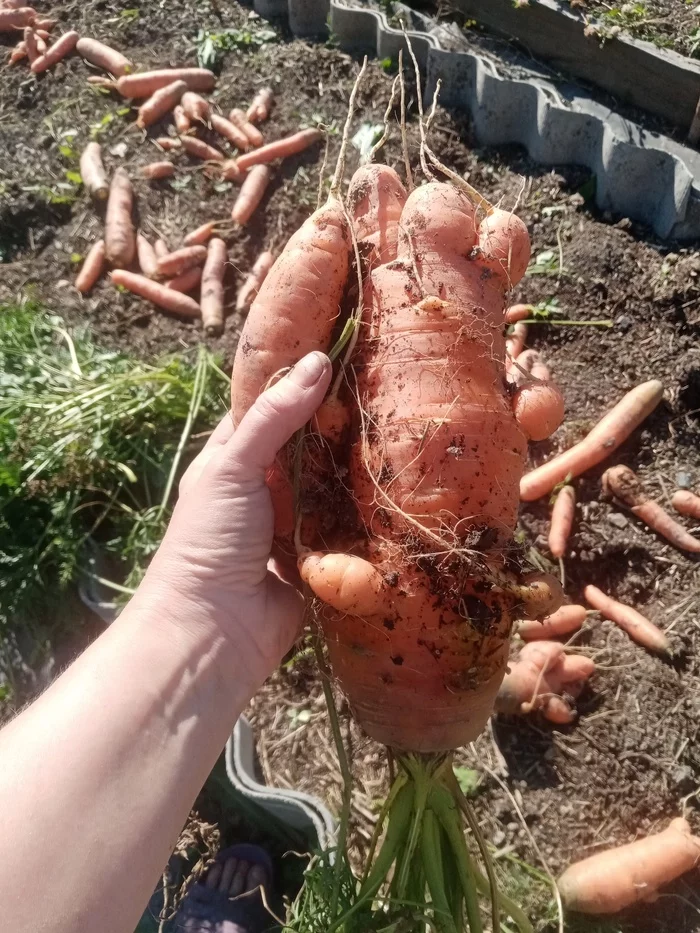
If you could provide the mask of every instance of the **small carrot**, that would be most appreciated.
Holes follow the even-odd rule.
[[[700,519],[700,497],[687,490],[679,490],[673,494],[671,501],[673,507],[682,515],[695,519]]]
[[[636,610],[610,597],[593,585],[587,585],[584,590],[584,597],[589,604],[627,633],[632,640],[651,651],[662,654],[671,654],[670,644],[665,634],[653,623]]]
[[[181,104],[177,104],[173,110],[173,120],[178,133],[183,134],[188,132],[191,127],[191,122],[184,110]]]
[[[225,241],[219,238],[215,238],[210,241],[202,276],[201,309],[203,324],[206,333],[210,335],[218,334],[223,330],[224,316],[224,288],[223,283],[227,259],[227,250]]]
[[[22,7],[15,9],[0,9],[0,33],[5,32],[13,32],[18,29],[33,25],[36,17],[36,11],[30,7]]]
[[[150,278],[154,277],[157,273],[157,258],[155,250],[153,246],[141,232],[137,233],[136,243],[138,262],[142,273],[146,276]]]
[[[601,420],[581,442],[522,477],[520,485],[520,496],[523,501],[532,501],[546,494],[561,482],[579,475],[604,460],[625,441],[640,423],[657,407],[663,396],[663,384],[657,380],[650,380],[630,391]]]
[[[181,144],[183,148],[188,154],[200,159],[207,161],[212,161],[223,162],[225,157],[221,152],[199,139],[188,136],[181,136]]]
[[[578,605],[564,605],[555,612],[539,621],[535,620],[523,620],[517,624],[516,634],[525,641],[546,640],[562,637],[580,629],[586,619],[588,612],[584,606]]]
[[[572,528],[575,514],[576,494],[572,486],[568,485],[561,488],[555,500],[552,511],[548,541],[550,551],[555,558],[560,559],[564,557],[567,551],[568,541]]]
[[[122,76],[117,83],[117,89],[122,96],[128,98],[142,98],[151,96],[154,92],[176,81],[183,81],[189,90],[198,91],[211,91],[216,83],[216,76],[210,70],[199,68],[181,68],[179,69],[165,69]]]
[[[233,108],[229,114],[229,121],[235,126],[247,137],[250,146],[257,147],[262,146],[264,140],[262,134],[247,118],[245,112],[237,108]]]
[[[507,362],[515,359],[523,352],[528,330],[527,325],[522,321],[518,321],[513,326],[512,333],[506,339]]]
[[[172,162],[166,161],[157,161],[159,162],[150,163],[140,168],[140,173],[143,178],[151,180],[158,180],[172,177],[175,173],[175,166]]]
[[[52,45],[47,49],[46,53],[38,58],[32,63],[31,68],[32,72],[36,74],[42,73],[59,62],[74,50],[80,37],[77,31],[71,31],[66,33]]]
[[[214,234],[217,225],[217,221],[209,221],[188,234],[183,238],[183,246],[201,245],[207,243]]]
[[[157,238],[154,244],[154,250],[156,255],[158,259],[162,258],[170,254],[171,251],[167,243],[161,238]]]
[[[179,275],[194,266],[200,265],[207,259],[207,247],[200,245],[194,245],[180,248],[159,259],[157,265],[157,272],[160,277],[170,277]]]
[[[551,380],[551,375],[540,354],[534,350],[527,350],[520,353],[516,359],[506,361],[507,380],[515,389],[512,401],[513,410],[518,424],[529,440],[540,441],[550,436],[563,421],[565,412],[564,400],[558,388]]]
[[[159,120],[178,103],[187,89],[187,83],[178,79],[154,92],[139,109],[136,124],[139,128],[145,129]]]
[[[105,224],[105,241],[107,258],[112,265],[118,267],[130,267],[135,254],[136,244],[135,232],[132,220],[133,200],[133,191],[130,179],[123,168],[117,168],[112,178],[107,204]]]
[[[212,129],[238,149],[245,151],[250,148],[250,142],[245,133],[227,119],[215,113],[212,113],[210,119]]]
[[[171,279],[165,283],[168,288],[184,293],[188,293],[198,286],[202,279],[203,270],[201,266],[194,267]]]
[[[84,294],[90,291],[102,275],[104,271],[106,262],[106,253],[104,240],[100,239],[91,248],[87,255],[75,282],[75,286],[77,290]]]
[[[180,139],[164,136],[155,138],[154,142],[163,150],[166,151],[172,151],[180,149],[182,146]]]
[[[652,529],[665,538],[677,548],[694,553],[700,553],[700,541],[691,534],[656,502],[648,497],[639,479],[631,469],[623,465],[619,465],[610,468],[603,474],[602,481],[603,490],[625,506]]]
[[[187,91],[182,95],[181,106],[184,112],[191,122],[197,122],[208,123],[212,108],[209,102],[195,92],[191,91]]]
[[[193,299],[162,284],[137,274],[124,270],[115,270],[112,274],[113,283],[122,287],[133,293],[150,301],[163,310],[189,318],[200,317],[201,313],[198,303]]]
[[[50,39],[50,34],[48,30],[39,28],[35,25],[33,29],[36,36],[46,42]]]
[[[115,90],[116,86],[115,82],[111,79],[104,76],[92,75],[87,77],[87,82],[92,85],[111,91]]]
[[[40,51],[37,43],[38,37],[31,26],[27,26],[24,30],[23,37],[27,56],[31,65],[42,53]]]
[[[241,225],[245,225],[261,202],[271,177],[270,169],[265,165],[255,165],[248,174],[242,185],[236,201],[233,206],[231,216],[233,221]]]
[[[208,175],[211,174],[216,177],[228,181],[240,181],[243,175],[235,159],[228,159],[219,165],[212,167],[211,173],[205,170]]]
[[[9,64],[12,65],[24,60],[28,57],[28,53],[26,41],[22,40],[14,47],[9,58]]]
[[[102,160],[102,152],[100,144],[96,142],[89,142],[82,153],[80,160],[80,172],[84,185],[92,197],[99,201],[106,200],[109,194],[109,186],[105,169]]]
[[[273,92],[271,88],[265,87],[257,92],[246,113],[247,119],[252,123],[257,123],[265,121],[268,118],[273,99]]]
[[[322,133],[315,129],[305,129],[293,135],[268,144],[243,155],[238,158],[238,166],[242,171],[254,165],[264,164],[299,153],[303,151],[322,138]]]
[[[81,57],[90,63],[101,68],[116,78],[121,77],[133,71],[133,64],[127,57],[120,52],[103,43],[91,38],[82,38],[77,42],[76,50]]]
[[[54,19],[37,17],[33,23],[34,28],[39,34],[44,33],[49,33],[56,27],[58,20]],[[41,35],[46,40],[48,39],[48,35]]]
[[[270,251],[266,250],[258,256],[253,266],[246,279],[238,291],[236,302],[236,310],[240,313],[247,313],[274,262],[274,254]]]
[[[511,325],[528,318],[532,312],[532,306],[527,304],[516,304],[511,306],[506,310],[505,317],[505,323]]]

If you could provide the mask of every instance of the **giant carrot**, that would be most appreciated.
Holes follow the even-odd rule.
[[[636,610],[611,598],[593,585],[587,585],[584,591],[584,596],[587,602],[602,614],[606,618],[612,621],[628,634],[632,640],[651,651],[663,654],[671,654],[670,644],[666,636],[658,627]]]
[[[246,224],[262,200],[271,177],[270,170],[266,165],[255,165],[250,171],[244,180],[237,198],[232,209],[231,216],[233,221],[241,225]]]
[[[141,128],[147,128],[159,120],[179,102],[187,88],[185,81],[177,80],[155,91],[139,109],[136,125]]]
[[[553,506],[548,541],[550,551],[555,558],[560,559],[564,557],[566,553],[575,515],[576,495],[573,486],[566,485],[559,490]]]
[[[31,66],[32,72],[36,74],[42,73],[59,62],[73,51],[80,37],[76,31],[71,31],[66,33],[52,45],[48,48],[45,54],[36,59]]]
[[[227,259],[227,250],[225,241],[219,238],[213,238],[209,243],[206,260],[202,276],[201,309],[204,329],[208,334],[213,335],[220,333],[223,328],[224,316],[224,288],[223,283]]]
[[[100,144],[96,142],[89,142],[80,157],[80,171],[83,183],[92,197],[99,201],[106,200],[109,194],[109,186],[105,169],[102,160],[102,152]]]
[[[240,313],[246,313],[257,295],[268,273],[272,267],[274,260],[273,253],[267,250],[261,253],[257,258],[250,272],[238,292],[236,300],[236,310]]]
[[[105,241],[101,239],[94,244],[90,250],[76,279],[75,284],[76,289],[82,293],[86,293],[91,290],[104,272],[106,261]]]
[[[244,154],[238,158],[238,166],[242,171],[259,164],[266,164],[301,152],[308,148],[322,138],[322,133],[315,129],[305,129],[293,135],[268,144]]]
[[[210,70],[198,68],[182,68],[178,69],[166,69],[122,76],[117,82],[117,90],[123,96],[129,98],[141,98],[148,97],[158,90],[176,81],[183,81],[189,90],[198,91],[209,91],[213,89],[216,83],[216,77]]]
[[[140,275],[123,270],[115,270],[112,274],[113,283],[124,288],[133,293],[148,300],[163,310],[188,318],[200,317],[200,309],[198,303],[191,297],[169,288],[164,284],[159,283]]]
[[[520,484],[520,496],[523,501],[533,501],[548,493],[561,482],[579,475],[604,460],[625,441],[640,423],[657,407],[663,396],[663,384],[657,380],[651,380],[638,386],[626,394],[623,398],[591,431],[584,440],[524,476]]]
[[[125,55],[97,40],[90,38],[82,38],[77,42],[76,50],[85,60],[103,69],[117,78],[121,77],[133,71],[133,64]]]
[[[124,169],[118,168],[113,175],[107,204],[105,224],[105,241],[107,258],[112,265],[118,268],[124,268],[130,266],[134,258],[136,246],[135,232],[132,220],[133,200],[133,189],[129,178]]]
[[[273,99],[273,92],[270,87],[265,87],[257,92],[246,113],[246,117],[250,122],[255,123],[263,122],[268,118]]]

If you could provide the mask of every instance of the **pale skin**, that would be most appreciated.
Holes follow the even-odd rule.
[[[34,702],[0,732],[0,836],[9,848],[0,865],[2,928],[20,933],[132,933],[171,853],[193,802],[247,702],[291,646],[302,622],[303,601],[299,592],[268,568],[273,532],[273,510],[264,475],[281,446],[312,417],[328,387],[332,369],[325,355],[313,352],[299,363],[291,373],[261,396],[234,433],[230,417],[225,418],[183,478],[179,499],[166,535],[141,586],[117,621]],[[226,865],[212,873],[210,883],[234,884],[235,866]]]

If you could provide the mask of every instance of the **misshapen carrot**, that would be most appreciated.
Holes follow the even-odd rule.
[[[173,121],[179,134],[185,134],[191,129],[191,122],[180,103],[173,108]]]
[[[700,519],[700,497],[687,490],[678,490],[673,495],[671,499],[672,505],[676,511],[685,516],[695,519]]]
[[[33,25],[37,15],[35,10],[30,7],[22,7],[15,9],[0,9],[0,33],[5,32],[14,32],[18,29],[22,29],[27,26]]]
[[[171,177],[175,174],[176,169],[174,164],[166,160],[152,163],[140,167],[139,172],[142,177],[149,180],[159,180]]]
[[[194,245],[180,248],[172,252],[166,256],[158,259],[157,268],[158,275],[164,277],[169,277],[179,275],[190,268],[201,264],[207,259],[207,247],[200,245]]]
[[[80,160],[80,172],[84,185],[93,198],[99,201],[106,200],[109,194],[109,186],[105,169],[102,160],[102,150],[100,144],[90,141],[82,152]]]
[[[631,469],[623,465],[619,465],[610,468],[603,474],[602,485],[605,493],[612,496],[651,528],[671,543],[676,548],[694,553],[700,553],[700,541],[691,534],[656,502],[648,497],[639,479]]]
[[[216,83],[216,76],[210,70],[198,68],[181,68],[179,69],[166,69],[122,76],[117,82],[117,89],[121,95],[127,98],[142,98],[151,96],[154,92],[176,81],[183,81],[188,89],[194,91],[211,91]]]
[[[671,646],[666,636],[658,627],[636,610],[611,598],[593,585],[587,585],[584,591],[584,597],[589,604],[606,618],[612,621],[628,634],[632,640],[651,651],[667,655],[671,653]]]
[[[192,268],[186,271],[178,276],[167,281],[166,284],[168,288],[184,293],[188,293],[197,287],[201,283],[203,271],[201,266]]]
[[[158,307],[175,314],[189,318],[200,318],[200,309],[198,303],[188,296],[145,277],[125,270],[115,270],[112,274],[112,279],[115,285],[119,285],[133,293],[148,300]]]
[[[697,866],[700,861],[700,840],[692,836],[690,826],[684,818],[677,818],[663,831],[622,846],[600,852],[570,866],[556,882],[564,904],[568,909],[588,914],[608,914],[615,913],[638,902],[651,902],[657,899],[659,889]]]
[[[47,49],[46,53],[38,58],[32,63],[31,68],[33,73],[38,74],[43,72],[52,67],[66,57],[74,50],[79,39],[79,34],[75,31],[71,31],[66,33],[52,45]]]
[[[113,175],[107,204],[105,224],[105,241],[107,258],[112,265],[118,268],[129,267],[133,261],[136,248],[135,232],[132,220],[133,200],[133,191],[130,179],[124,169],[118,168]]]
[[[157,257],[154,248],[145,236],[139,232],[136,240],[138,262],[141,272],[146,276],[150,278],[154,277],[157,273]]]
[[[157,90],[139,108],[136,124],[139,128],[145,129],[158,121],[178,103],[187,89],[187,84],[183,81],[177,80]]]
[[[182,95],[181,106],[184,112],[190,121],[195,122],[208,123],[212,110],[210,103],[200,95],[193,91],[187,91]]]
[[[265,165],[255,165],[249,172],[244,180],[231,212],[232,221],[244,226],[249,220],[263,198],[271,177],[270,169]]]
[[[238,292],[236,300],[236,310],[240,313],[246,313],[260,290],[261,287],[274,262],[274,254],[267,250],[261,253],[257,258],[250,272]]]
[[[548,541],[550,551],[555,558],[560,559],[564,557],[566,553],[575,515],[576,499],[575,489],[567,484],[559,490],[553,506]]]
[[[522,477],[520,485],[520,496],[523,501],[532,501],[550,492],[558,483],[577,476],[604,460],[627,439],[639,424],[657,407],[663,396],[663,384],[657,380],[651,380],[638,386],[626,394],[623,398],[591,431],[583,441]]]
[[[322,133],[315,129],[306,129],[288,137],[269,143],[237,158],[238,167],[243,171],[255,165],[267,164],[276,160],[300,153],[322,138]]]
[[[209,243],[206,259],[202,276],[202,285],[200,301],[203,325],[206,333],[210,335],[216,335],[222,331],[224,322],[224,287],[223,283],[227,259],[227,250],[225,241],[219,238],[213,238]]]
[[[588,612],[585,607],[578,605],[564,605],[551,615],[543,618],[541,622],[536,620],[526,620],[518,623],[516,633],[525,641],[544,640],[563,637],[579,630],[586,619]]]
[[[76,50],[81,57],[92,64],[103,69],[116,78],[121,77],[133,71],[133,64],[127,57],[120,52],[95,39],[87,38],[82,38],[77,42]]]
[[[230,121],[218,114],[212,113],[210,119],[212,129],[238,149],[245,151],[250,148],[250,142],[247,136],[236,126]]]
[[[82,267],[76,279],[75,284],[76,289],[84,294],[90,291],[94,286],[102,275],[104,271],[106,263],[106,253],[104,240],[98,240],[91,248],[86,257]]]
[[[246,113],[247,119],[253,123],[257,123],[265,121],[268,117],[274,97],[272,89],[266,86],[257,92]]]
[[[180,139],[181,146],[188,154],[203,160],[208,161],[224,162],[224,155],[218,150],[199,139],[189,136],[182,136]]]
[[[247,138],[249,142],[249,146],[258,147],[262,146],[264,140],[261,132],[248,120],[244,111],[234,107],[229,114],[229,121],[241,131]]]
[[[217,221],[209,221],[192,231],[183,238],[183,246],[202,245],[208,242],[214,234],[217,225]]]

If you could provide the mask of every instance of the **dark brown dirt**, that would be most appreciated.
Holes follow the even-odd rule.
[[[493,733],[459,754],[459,760],[484,772],[484,783],[477,800],[480,818],[496,846],[538,864],[511,799],[487,772],[500,769],[553,872],[572,859],[659,828],[685,806],[698,828],[695,797],[700,767],[697,749],[700,671],[697,648],[700,577],[696,561],[676,551],[600,495],[601,466],[575,483],[579,502],[571,555],[566,559],[567,593],[576,601],[589,581],[637,607],[670,633],[678,652],[672,663],[653,658],[608,623],[595,622],[577,642],[600,666],[579,704],[580,720],[570,728],[556,728],[536,718],[496,720]],[[530,226],[534,256],[549,250],[555,257],[546,274],[527,276],[513,298],[534,303],[556,297],[564,320],[612,320],[614,327],[555,326],[556,317],[530,328],[530,345],[543,349],[566,396],[567,422],[550,441],[532,447],[535,464],[578,437],[629,388],[649,378],[660,378],[666,387],[665,401],[613,458],[635,469],[651,494],[666,504],[679,483],[700,487],[700,352],[700,258],[689,248],[671,252],[624,218],[601,217],[586,204],[591,180],[579,169],[551,171],[532,164],[520,150],[472,150],[468,125],[460,116],[439,111],[432,139],[443,160],[491,199],[516,208]],[[164,316],[103,282],[87,300],[71,288],[73,252],[82,254],[101,231],[101,220],[82,191],[72,204],[47,204],[47,195],[78,162],[60,153],[67,131],[78,131],[69,147],[79,154],[92,126],[122,103],[95,93],[85,84],[86,66],[74,58],[37,82],[22,66],[4,71],[0,90],[0,250],[0,301],[33,295],[74,323],[87,322],[105,343],[147,356],[199,341],[199,326]],[[271,139],[317,118],[336,128],[343,119],[357,63],[330,47],[283,40],[254,51],[231,51],[225,56],[217,97],[225,107],[248,102],[259,85],[272,83],[277,104],[264,133]],[[268,782],[314,791],[338,811],[340,780],[318,678],[306,660],[273,677],[251,704],[263,768]],[[256,26],[244,8],[173,1],[125,15],[128,4],[90,0],[53,6],[64,23],[111,42],[146,66],[193,63],[192,41],[200,28]],[[315,148],[279,167],[264,203],[249,227],[229,235],[233,286],[263,247],[281,244],[315,206],[322,152]],[[176,243],[182,233],[213,217],[227,218],[236,188],[222,190],[178,159],[177,185],[136,183],[141,223]],[[358,782],[353,803],[357,852],[363,848],[387,782],[384,750],[361,735],[341,703],[342,720]],[[690,876],[656,905],[628,915],[625,929],[697,931],[700,901]],[[117,114],[100,135],[110,169],[120,163],[131,169],[154,158],[155,148],[129,129],[130,116]],[[374,64],[360,101],[358,121],[381,122],[391,80]],[[522,509],[522,534],[545,564],[548,505],[545,500]],[[230,364],[241,322],[234,314],[216,345]],[[389,164],[399,164],[395,139],[384,153]],[[331,159],[339,140],[332,135]],[[354,151],[347,172],[357,164]]]

